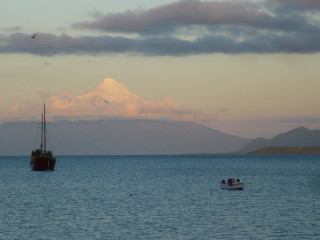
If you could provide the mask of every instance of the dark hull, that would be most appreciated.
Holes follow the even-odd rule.
[[[36,171],[54,171],[56,160],[56,159],[52,157],[43,156],[40,156],[36,157],[30,162],[31,170]]]

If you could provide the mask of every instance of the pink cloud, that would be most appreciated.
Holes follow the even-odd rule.
[[[131,92],[123,85],[112,79],[105,79],[101,84],[94,88],[79,96],[74,95],[63,91],[51,96],[45,95],[47,99],[48,119],[51,120],[55,119],[76,120],[95,120],[104,119],[107,117],[122,117],[137,118],[166,119],[188,121],[198,121],[214,119],[214,117],[202,114],[200,111],[188,109],[179,105],[179,104],[168,98],[156,102],[145,100]],[[0,121],[22,121],[39,120],[40,113],[42,109],[41,102],[37,103],[27,101],[20,105],[15,104],[12,108],[0,113]]]

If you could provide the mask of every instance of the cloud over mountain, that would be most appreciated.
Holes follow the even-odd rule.
[[[57,35],[49,33],[39,33],[39,38],[35,41],[28,41],[28,35],[21,33],[13,33],[9,35],[0,35],[0,53],[26,53],[51,56],[58,54],[83,54],[128,53],[162,56],[177,56],[195,54],[220,53],[309,53],[320,52],[320,0],[277,0],[251,1],[214,1],[182,0],[176,2],[144,10],[133,10],[120,13],[96,13],[94,20],[80,21],[73,24],[72,28],[79,30],[98,32],[97,36],[92,34],[77,36],[66,34]]]
[[[107,78],[100,84],[82,95],[78,96],[62,91],[54,95],[49,97],[46,104],[49,110],[49,114],[53,119],[64,120],[96,120],[110,118],[137,118],[160,119],[165,119],[189,121],[197,121],[207,119],[214,119],[210,116],[206,116],[199,111],[187,109],[181,106],[169,98],[156,102],[145,100],[131,92],[123,85],[113,79]],[[35,120],[39,120],[39,111],[42,103],[26,102],[21,105],[16,105],[0,114],[0,121]]]

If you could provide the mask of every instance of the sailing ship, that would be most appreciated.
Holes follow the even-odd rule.
[[[44,106],[44,111],[42,115],[41,128],[41,139],[40,148],[32,151],[31,156],[30,162],[31,170],[36,171],[54,171],[56,160],[53,156],[52,151],[48,151],[46,148],[46,126],[45,103]]]

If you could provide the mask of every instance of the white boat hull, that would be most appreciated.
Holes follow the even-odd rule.
[[[231,185],[230,185],[227,183],[220,183],[221,189],[232,190],[243,190],[244,184],[242,183],[234,183]]]

